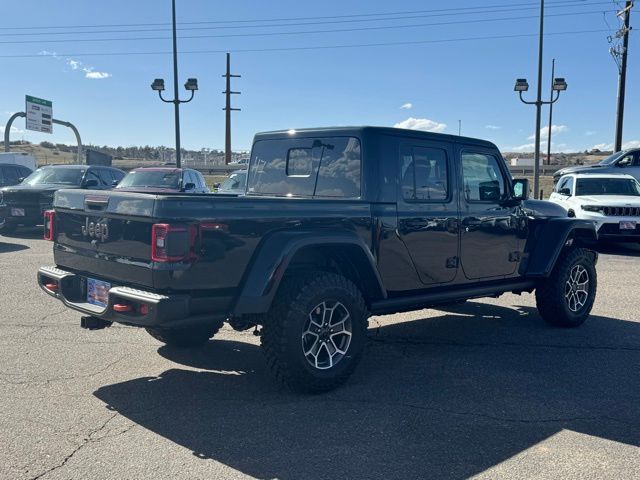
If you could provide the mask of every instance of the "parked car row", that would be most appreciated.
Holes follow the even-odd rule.
[[[52,207],[53,199],[56,191],[61,189],[114,190],[125,192],[154,193],[176,193],[207,194],[211,193],[202,174],[197,170],[170,166],[153,168],[137,168],[127,173],[115,167],[79,165],[54,165],[44,166],[33,172],[23,165],[0,164],[0,221],[0,233],[10,233],[21,227],[30,227],[42,224],[44,212]],[[243,194],[246,181],[246,171],[239,170],[232,173],[220,188],[220,193],[233,194]]]
[[[569,217],[594,221],[599,239],[603,241],[640,242],[640,169],[640,149],[630,149],[615,153],[595,165],[570,167],[559,170],[554,176],[555,186],[549,200],[565,209]]]

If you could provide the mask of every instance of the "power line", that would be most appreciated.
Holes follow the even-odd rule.
[[[464,12],[459,8],[453,8],[365,14],[339,15],[310,17],[298,17],[267,19],[181,22],[177,25],[223,25],[209,28],[247,28],[304,25],[288,23],[281,25],[252,25],[235,27],[227,25],[232,23],[241,24],[264,22],[310,20],[315,20],[307,24],[338,23],[373,21],[379,21],[384,20],[389,21],[414,17],[357,19],[361,17],[376,17],[421,14],[428,13],[437,14],[441,12],[452,12],[439,15],[424,15],[431,16],[477,14],[496,13],[495,9],[499,8],[504,9],[499,11],[512,11],[533,10],[537,9],[537,2],[528,2],[524,3],[512,3],[473,7],[466,8]],[[169,26],[169,23],[164,22],[160,23],[139,23],[117,24],[31,26],[25,27],[0,27],[0,30],[36,30],[49,29],[98,28],[136,27],[153,26]],[[582,0],[560,0],[553,3],[546,8],[564,8],[589,6],[610,4],[603,0],[594,1]],[[354,20],[330,22],[321,21],[327,19],[339,19],[348,18]],[[26,33],[25,35],[47,34],[45,33]],[[77,33],[97,33],[95,32],[73,32]],[[67,34],[70,32],[61,32],[60,34]],[[103,32],[107,33],[121,33],[119,32]],[[18,33],[14,35],[23,35]]]
[[[484,23],[521,20],[539,18],[535,14],[530,16],[508,17],[482,19],[462,20],[416,24],[385,26],[376,26],[342,29],[334,29],[299,31],[254,33],[232,34],[214,34],[181,36],[180,40],[211,38],[240,38],[316,34],[354,32],[416,28],[432,26],[446,26],[451,25]],[[85,43],[127,41],[153,41],[170,39],[172,37],[118,37],[114,38],[67,39],[49,40],[1,40],[0,44],[29,44],[52,43]],[[558,17],[597,14],[603,13],[599,10],[597,11],[575,12],[570,12],[547,15],[547,17]]]
[[[274,52],[310,50],[320,50],[377,47],[430,44],[463,42],[481,40],[492,40],[537,37],[538,33],[524,34],[500,35],[473,37],[463,37],[444,39],[370,43],[354,44],[323,45],[315,46],[287,47],[261,48],[210,50],[193,50],[181,51],[180,54],[198,54],[237,53]],[[173,53],[169,51],[126,52],[104,52],[82,53],[28,54],[0,55],[0,58],[46,58],[50,56],[67,57],[108,56],[131,56],[164,55]],[[606,32],[606,29],[584,30],[557,32],[545,33],[545,36],[553,36],[574,35]]]

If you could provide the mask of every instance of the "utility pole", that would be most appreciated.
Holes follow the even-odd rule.
[[[629,41],[630,21],[630,12],[633,6],[632,0],[627,0],[624,9],[616,15],[620,16],[624,15],[624,27],[620,33],[623,35],[623,42],[621,56],[621,63],[619,66],[619,78],[617,102],[616,128],[614,152],[622,150],[623,123],[624,117],[624,110],[626,83],[627,62]],[[620,53],[611,51],[613,54]]]
[[[458,120],[459,126],[458,132],[458,136],[461,136],[461,120]]]
[[[229,164],[231,160],[231,156],[232,152],[231,148],[231,111],[240,111],[241,109],[231,107],[231,94],[239,94],[242,92],[231,91],[231,78],[233,77],[237,78],[242,76],[240,75],[232,75],[230,72],[230,53],[226,53],[226,74],[222,76],[226,78],[226,90],[223,92],[226,97],[226,105],[223,109],[225,112],[225,164]]]
[[[547,157],[546,164],[549,165],[551,164],[550,158],[551,150],[552,120],[553,110],[553,102],[554,90],[553,90],[555,70],[555,57],[552,61],[552,66],[551,81],[550,92],[549,115],[548,129],[547,150]]]
[[[162,92],[165,88],[164,79],[160,78],[155,79],[151,85],[152,90],[157,91],[161,100],[166,103],[174,103],[175,126],[176,162],[177,167],[181,168],[180,122],[179,115],[179,105],[182,103],[188,103],[193,99],[195,92],[198,89],[197,78],[189,78],[183,87],[192,94],[188,100],[180,100],[178,89],[178,68],[177,45],[176,22],[176,0],[172,0],[172,20],[173,42],[173,67],[174,89],[174,98],[171,100],[163,98]]]

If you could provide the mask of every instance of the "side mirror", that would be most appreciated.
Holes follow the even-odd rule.
[[[528,179],[514,179],[512,184],[513,196],[513,200],[527,200],[529,197],[529,183]]]
[[[571,190],[568,188],[562,188],[556,193],[560,193],[558,194],[566,196],[571,196]]]
[[[632,158],[627,156],[622,159],[615,164],[617,168],[618,167],[622,167],[620,168],[628,167],[631,163]]]
[[[24,181],[25,177],[19,177],[18,180],[19,183],[22,183]]]
[[[98,187],[98,180],[96,179],[87,179],[89,180],[85,180],[84,185],[83,183],[84,188],[93,188]]]
[[[195,189],[195,184],[190,182],[188,183],[186,183],[183,189],[183,191],[189,191]]]
[[[119,183],[119,181],[117,180],[113,180],[112,183],[112,187],[116,187]]]

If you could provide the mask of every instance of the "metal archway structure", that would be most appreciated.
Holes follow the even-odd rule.
[[[73,124],[69,122],[56,119],[52,119],[52,123],[64,126],[70,128],[74,132],[77,142],[77,161],[79,164],[83,164],[82,155],[82,143],[80,135],[78,130]],[[16,118],[22,117],[26,117],[26,112],[17,112],[11,116],[5,126],[4,135],[4,148],[5,152],[10,152],[10,133],[12,124]]]

